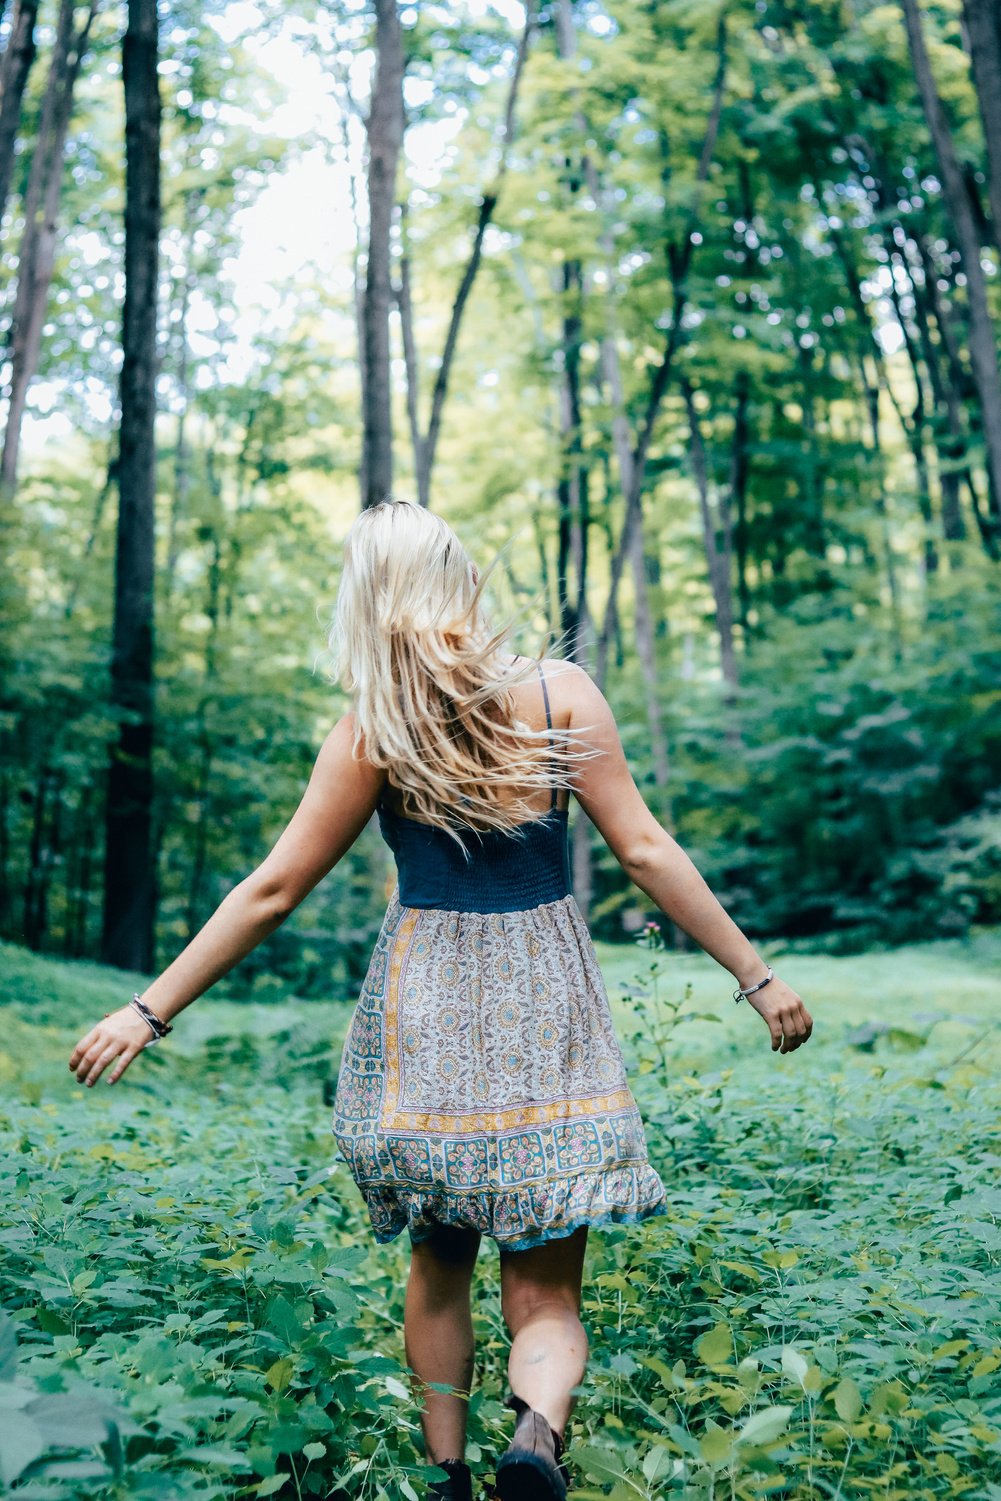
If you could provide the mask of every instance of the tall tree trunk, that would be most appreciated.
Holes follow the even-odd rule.
[[[36,50],[34,34],[39,0],[15,0],[8,43],[0,65],[0,222],[6,211],[14,160],[16,139],[20,122],[23,94]]]
[[[565,655],[586,668],[588,664],[591,624],[587,600],[587,578],[590,518],[588,473],[584,459],[580,363],[586,277],[579,257],[565,257],[555,276],[561,309],[561,364],[557,394],[560,452],[557,486],[558,519],[557,602]],[[578,808],[571,831],[572,877],[576,902],[587,919],[594,897],[593,825]],[[558,56],[564,63],[576,57],[577,45],[573,0],[556,0],[552,13]],[[582,148],[565,161],[570,193],[575,197],[587,170],[587,152]],[[580,142],[586,140],[586,128],[579,110],[573,118]]]
[[[213,525],[210,536],[209,593],[206,607],[209,627],[205,645],[205,659],[203,679],[195,716],[196,776],[194,794],[198,809],[194,833],[194,847],[186,913],[187,942],[191,941],[201,925],[200,917],[207,867],[212,804],[210,789],[213,764],[213,740],[208,721],[209,710],[217,691],[217,653],[219,629],[222,561],[222,548],[218,531]],[[218,485],[213,467],[211,476],[215,489]]]
[[[97,831],[94,820],[94,789],[89,780],[81,788],[70,845],[70,856],[67,860],[66,893],[66,916],[64,933],[63,952],[68,958],[79,958],[87,953],[87,924],[94,859],[94,844]]]
[[[201,194],[189,191],[184,197],[183,226],[184,259],[178,297],[176,379],[179,407],[177,417],[173,467],[173,490],[170,508],[166,559],[163,577],[164,598],[169,598],[173,592],[176,569],[180,551],[181,524],[188,514],[191,489],[191,447],[188,435],[188,424],[191,398],[190,385],[190,347],[188,333],[188,321],[191,298],[196,286],[194,262],[195,206]]]
[[[617,547],[611,557],[609,590],[596,653],[596,677],[602,683],[612,635],[617,621],[617,593],[626,561],[630,556],[631,541],[640,513],[650,448],[659,413],[673,373],[674,361],[682,339],[684,315],[689,301],[687,280],[695,244],[694,236],[698,224],[697,211],[693,209],[680,243],[667,246],[674,303],[662,357],[652,374],[645,408],[631,457],[631,484],[625,495],[625,513]],[[715,152],[722,109],[727,69],[727,32],[725,10],[720,17],[717,33],[717,63],[712,100],[696,168],[695,181],[700,186],[706,182]]]
[[[720,649],[722,674],[728,698],[732,699],[738,684],[738,672],[733,633],[733,612],[731,579],[733,547],[730,507],[711,495],[707,458],[692,388],[687,378],[682,378],[682,387],[689,427],[691,464],[699,499],[704,545]]]
[[[111,696],[119,721],[118,739],[110,758],[107,795],[102,956],[103,962],[147,972],[152,967],[155,891],[152,851],[153,737],[154,538],[157,291],[160,220],[160,100],[157,71],[157,0],[129,0],[123,57],[126,126],[125,245],[125,287],[119,476],[120,501],[117,532]]]
[[[348,194],[353,228],[352,249],[352,296],[355,328],[361,410],[363,415],[367,408],[365,359],[365,279],[362,262],[362,229],[360,211],[359,175],[355,170],[351,146],[350,123],[352,116],[362,117],[353,100],[349,73],[345,70],[338,80],[337,94],[340,104],[338,114],[344,166],[348,179]],[[359,486],[363,501],[367,490],[364,451],[359,462]]]
[[[9,494],[16,486],[21,433],[29,385],[37,372],[44,322],[55,261],[58,206],[61,194],[66,141],[71,117],[75,85],[98,3],[92,0],[78,33],[74,31],[75,0],[61,0],[54,48],[39,123],[38,139],[33,156],[25,202],[25,219],[18,264],[18,279],[10,338],[11,370],[7,418],[0,468],[0,484]]]
[[[403,78],[405,65],[397,0],[376,0],[376,62],[370,109],[366,125],[369,149],[368,178],[369,235],[363,314],[364,355],[363,410],[363,449],[360,474],[363,478],[362,508],[375,505],[391,497],[393,478],[393,437],[391,384],[390,313],[392,297],[391,274],[391,233],[397,171],[404,130]]]
[[[901,0],[915,74],[927,123],[937,158],[945,197],[966,276],[969,311],[969,347],[973,377],[978,394],[994,524],[1001,527],[1001,383],[994,332],[989,311],[985,279],[980,257],[980,242],[972,206],[934,80],[924,40],[918,0]]]
[[[37,894],[42,857],[43,830],[50,769],[46,763],[39,768],[32,795],[31,832],[27,852],[28,856],[23,895],[22,930],[22,940],[27,947],[34,948],[37,944]]]
[[[908,238],[900,259],[911,286],[915,319],[933,398],[933,419],[932,428],[938,460],[938,475],[941,503],[942,536],[948,541],[959,540],[965,532],[960,503],[960,475],[965,457],[965,441],[960,420],[958,399],[948,380],[943,380],[940,354],[933,339],[930,318],[931,304],[927,294],[927,268],[922,264],[920,277],[915,276],[916,265],[906,253],[908,249],[913,253],[916,248]],[[938,552],[935,542],[930,494],[921,511],[926,523],[925,548],[926,571],[932,574],[938,567]]]
[[[750,380],[746,370],[742,367],[737,373],[735,381],[735,409],[730,488],[735,514],[734,541],[739,619],[742,635],[744,653],[748,653],[750,641],[750,595],[747,571],[749,556],[749,530],[747,502],[751,465],[750,404]]]
[[[408,413],[419,502],[430,506],[432,478],[447,395],[463,317],[480,268],[486,232],[493,218],[508,163],[509,148],[513,137],[515,108],[533,31],[536,25],[535,0],[528,0],[525,10],[525,20],[505,105],[499,164],[491,185],[481,198],[471,247],[454,299],[432,393],[427,432],[420,432],[417,384],[418,363],[412,311],[409,258],[404,244],[399,287],[396,294],[401,316],[408,389]]]
[[[1001,250],[1001,11],[996,0],[963,0],[963,14],[965,19],[975,85],[987,149],[989,198],[995,244]]]
[[[565,653],[571,660],[583,662],[586,656],[581,617],[586,549],[587,478],[582,431],[580,362],[583,323],[582,314],[584,290],[582,265],[578,260],[565,260],[559,272],[562,308],[562,368],[559,375],[560,467],[557,483],[558,513],[558,548],[557,581],[560,628],[566,642]]]

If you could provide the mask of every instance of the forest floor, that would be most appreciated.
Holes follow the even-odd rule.
[[[638,1225],[592,1231],[583,1311],[592,1357],[569,1432],[576,1498],[927,1497],[962,1496],[1001,1501],[1001,1121],[996,1084],[1001,1053],[1001,931],[839,958],[761,947],[814,1014],[813,1039],[791,1055],[772,1054],[765,1026],[746,1003],[733,1005],[729,977],[704,956],[598,946],[653,1162],[668,1188],[670,1211]],[[79,1086],[66,1067],[76,1038],[141,983],[140,977],[0,947],[0,1411],[16,1409],[17,1423],[0,1422],[0,1482],[27,1498],[373,1498],[423,1497],[427,1481],[400,1337],[407,1237],[378,1248],[329,1133],[330,1092],[351,1000],[252,1004],[210,996],[184,1014],[166,1045],[143,1054],[114,1088]],[[495,1249],[485,1242],[476,1279],[477,1376],[470,1408],[470,1461],[483,1482],[509,1430]]]

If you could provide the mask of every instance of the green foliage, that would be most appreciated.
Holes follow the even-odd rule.
[[[815,1037],[787,1059],[770,1054],[761,1021],[729,1002],[725,1030],[678,1000],[684,966],[648,935],[643,955],[620,949],[608,957],[631,993],[620,1029],[653,1160],[668,1187],[670,1212],[641,1226],[593,1232],[582,1308],[592,1359],[569,1429],[576,1498],[793,1494],[806,1500],[872,1493],[901,1498],[988,1494],[1001,1442],[997,1324],[1001,1141],[991,1083],[998,1049],[957,1056],[962,1015],[923,1035],[889,977],[934,970],[932,951],[917,948],[869,971],[888,975],[882,1014],[898,1030],[851,1040],[871,1001],[854,995],[851,960],[802,961],[844,1006],[814,1004]],[[6,946],[0,1135],[0,1411],[0,1466],[11,1495],[60,1501],[313,1496],[413,1501],[429,1479],[401,1336],[406,1237],[377,1248],[346,1169],[324,1130],[322,1038],[331,1075],[349,1008],[206,1001],[193,1009],[163,1049],[142,1056],[112,1090],[84,1090],[66,1075],[71,1043],[121,979],[97,966],[58,964]],[[470,1462],[485,1479],[510,1427],[501,1403],[507,1342],[499,1314],[496,1257],[484,1245],[476,1285],[477,1376],[470,1406]],[[990,952],[951,948],[947,972],[991,1011]]]
[[[862,612],[839,590],[821,602],[804,600],[769,622],[768,636],[756,645],[740,695],[730,707],[703,701],[699,713],[678,712],[677,818],[683,837],[735,918],[760,934],[823,935],[824,943],[862,947],[874,941],[899,942],[918,936],[962,934],[974,923],[1000,919],[995,853],[997,765],[1001,764],[1001,703],[993,642],[1001,637],[1001,601],[994,578],[958,592],[951,582],[930,592],[926,614],[886,635],[878,612]]]
[[[525,64],[503,180],[498,183],[502,124],[522,18],[492,6],[404,8],[408,142],[398,184],[411,283],[422,424],[483,193],[500,190],[452,368],[431,499],[485,565],[500,547],[515,600],[544,599],[547,627],[559,634],[579,577],[559,483],[573,457],[587,502],[586,606],[600,627],[624,513],[617,432],[643,433],[655,371],[673,349],[665,397],[652,422],[643,505],[645,568],[653,637],[642,663],[635,583],[625,568],[606,686],[641,791],[749,933],[856,948],[999,922],[997,497],[988,496],[969,361],[967,297],[897,7],[880,3],[715,4],[613,0],[569,7],[570,39],[544,8]],[[162,12],[164,211],[157,517],[155,806],[158,964],[172,960],[229,889],[262,859],[296,805],[322,738],[345,706],[315,669],[337,583],[339,540],[356,510],[360,442],[355,247],[267,286],[256,309],[239,292],[263,230],[283,245],[297,228],[248,211],[306,182],[322,157],[341,197],[295,209],[344,221],[364,195],[359,98],[373,32],[370,6],[314,4],[270,11],[178,0]],[[78,90],[61,201],[59,250],[16,497],[1,503],[6,565],[0,610],[0,934],[67,957],[99,952],[105,771],[117,727],[107,693],[117,495],[112,476],[121,303],[122,118],[118,20],[101,10]],[[360,979],[390,876],[385,852],[368,832],[298,914],[242,965],[239,981],[257,994],[343,995]],[[935,75],[974,200],[986,204],[987,153],[957,4],[923,6]],[[694,391],[732,604],[737,686],[721,684],[719,633],[680,376]],[[50,38],[45,30],[27,93],[2,270],[12,303],[23,198]],[[637,895],[609,852],[595,851],[594,930],[613,941]],[[297,47],[329,86],[314,129],[280,124]],[[414,492],[400,359],[394,362],[398,491]],[[700,165],[719,60],[723,17],[724,89],[712,157]],[[1000,314],[996,250],[981,214],[990,311]],[[652,708],[665,725],[667,783],[651,743]],[[565,432],[568,371],[576,373],[579,427]]]

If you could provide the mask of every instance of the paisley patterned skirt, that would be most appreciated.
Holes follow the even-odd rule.
[[[483,913],[402,906],[394,888],[342,1049],[332,1122],[336,1144],[365,1200],[377,1242],[391,1241],[406,1228],[415,1245],[441,1224],[475,1227],[506,1249],[525,1249],[585,1225],[632,1222],[667,1211],[665,1187],[648,1160],[643,1123],[629,1088],[605,987],[586,923],[572,895],[525,910]]]

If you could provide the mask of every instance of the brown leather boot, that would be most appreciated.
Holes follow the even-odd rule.
[[[427,1493],[427,1501],[472,1501],[472,1474],[470,1468],[462,1460],[447,1460],[438,1461],[438,1467],[445,1470],[448,1476],[448,1480],[432,1482]]]
[[[542,1414],[532,1409],[519,1397],[512,1393],[505,1399],[505,1406],[512,1408],[518,1415],[514,1437],[510,1446],[499,1458],[496,1469],[496,1488],[500,1501],[565,1501],[567,1490],[566,1468],[561,1463],[563,1444],[561,1437],[551,1426]]]

